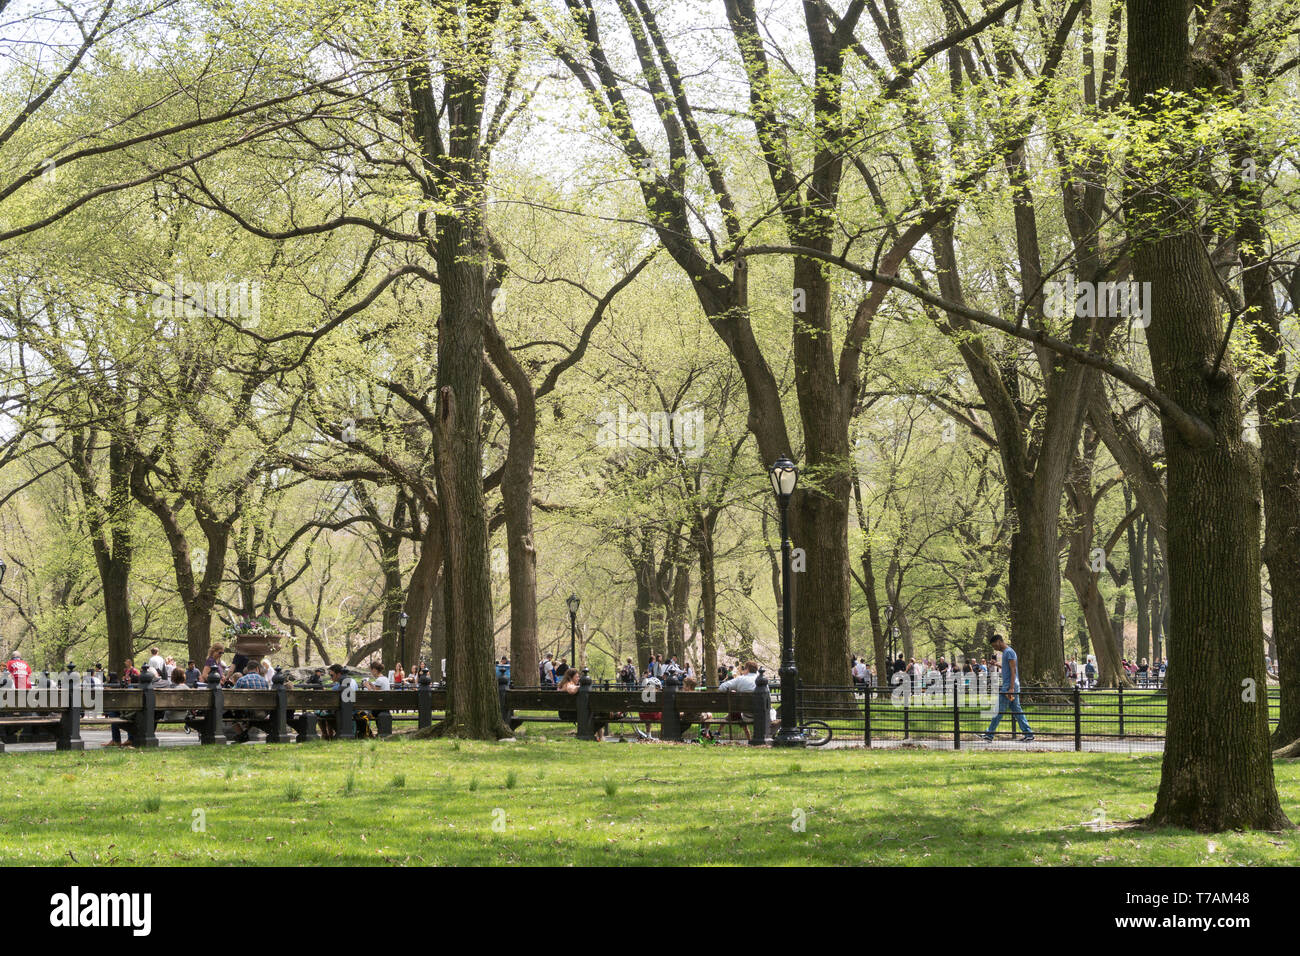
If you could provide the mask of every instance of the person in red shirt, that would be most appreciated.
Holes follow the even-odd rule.
[[[16,651],[11,654],[6,667],[10,675],[15,689],[31,689],[31,668],[21,657],[21,655]]]

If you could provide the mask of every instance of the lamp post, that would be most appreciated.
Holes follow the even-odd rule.
[[[885,609],[886,615],[885,628],[888,646],[889,658],[889,665],[892,670],[894,656],[893,621],[893,608],[892,604],[886,604]]]
[[[571,627],[571,648],[568,667],[576,667],[576,617],[580,603],[580,600],[575,592],[566,601],[569,612]]]
[[[399,666],[407,658],[406,635],[406,631],[409,618],[407,612],[403,611],[399,615],[398,619],[399,631]]]
[[[1060,634],[1063,659],[1064,662],[1066,655],[1065,632],[1066,617],[1062,612],[1060,615]]]
[[[784,456],[772,465],[769,474],[780,512],[780,527],[782,542],[782,660],[779,672],[781,688],[780,714],[781,727],[773,741],[775,746],[802,747],[808,743],[797,725],[797,712],[798,676],[794,653],[791,589],[791,568],[792,546],[788,530],[788,504],[797,484],[798,470],[794,463]]]

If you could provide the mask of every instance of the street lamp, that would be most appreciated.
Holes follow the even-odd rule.
[[[569,612],[571,627],[571,649],[569,657],[569,667],[576,667],[576,617],[580,603],[580,600],[575,592],[566,601]]]
[[[398,619],[399,631],[399,666],[407,658],[406,635],[407,626],[409,619],[409,615],[403,610],[399,615]]]
[[[1065,631],[1066,617],[1062,612],[1060,615],[1060,635],[1063,658],[1063,662],[1066,656]]]
[[[781,691],[780,711],[781,727],[772,743],[777,746],[803,747],[808,743],[797,725],[797,686],[798,676],[794,653],[791,590],[791,567],[792,545],[788,530],[788,504],[797,484],[798,470],[794,463],[783,456],[772,465],[769,476],[780,510],[780,527],[782,542],[782,660],[779,672]]]
[[[892,671],[894,656],[894,647],[892,622],[893,616],[893,605],[888,603],[885,607],[886,617],[885,626],[888,646],[889,660],[889,665]]]

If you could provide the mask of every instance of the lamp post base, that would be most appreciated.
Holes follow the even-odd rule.
[[[798,673],[791,656],[788,652],[779,672],[781,692],[780,715],[781,726],[772,740],[773,747],[807,747],[807,739],[802,730],[797,716],[799,712],[798,701],[799,688],[798,683]]]

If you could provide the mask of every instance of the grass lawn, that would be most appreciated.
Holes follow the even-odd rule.
[[[6,755],[0,793],[1,859],[5,865],[512,864],[1077,864],[1294,864],[1300,861],[1300,836],[1293,833],[1199,835],[1176,831],[1148,832],[1124,825],[1150,811],[1158,781],[1159,756],[1023,752],[809,751],[534,740],[500,744],[397,740],[326,742],[284,746],[183,747],[150,752],[27,753]],[[1276,766],[1284,807],[1300,822],[1300,762]],[[801,814],[807,824],[803,833],[791,828]]]

